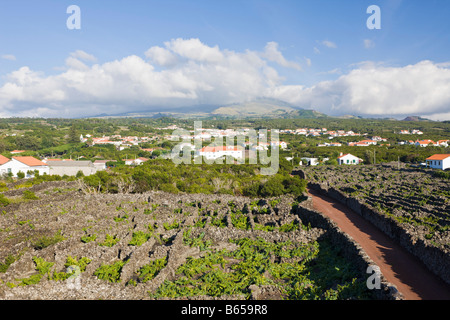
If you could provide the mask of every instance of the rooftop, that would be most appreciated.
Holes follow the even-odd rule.
[[[450,157],[450,154],[436,154],[426,159],[427,160],[442,160],[446,159]]]
[[[19,156],[15,157],[13,157],[11,158],[29,166],[47,166],[47,164],[31,156]]]

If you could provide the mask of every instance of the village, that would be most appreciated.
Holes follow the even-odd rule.
[[[191,130],[185,135],[175,134],[176,130],[181,128],[174,125],[156,129],[164,131],[173,130],[172,134],[148,136],[138,136],[104,135],[100,137],[96,137],[90,134],[80,135],[79,141],[89,147],[111,145],[118,151],[122,151],[134,147],[151,155],[157,148],[145,148],[140,145],[148,144],[156,140],[163,141],[184,141],[177,145],[184,151],[191,152],[193,156],[203,157],[208,160],[215,160],[229,157],[239,160],[247,159],[259,152],[266,151],[277,148],[281,151],[289,152],[289,142],[278,140],[272,141],[260,131],[257,136],[257,141],[247,139],[239,145],[226,146],[222,144],[226,138],[233,139],[240,135],[246,135],[253,129],[227,129],[201,128],[195,131]],[[39,158],[27,155],[21,156],[27,150],[12,150],[10,158],[0,155],[0,175],[31,178],[37,174],[42,175],[58,175],[63,176],[90,175],[102,170],[107,170],[109,166],[118,160],[110,159],[86,159],[82,156],[76,159],[59,157],[51,157]],[[367,133],[362,134],[351,131],[307,128],[276,130],[280,135],[289,136],[303,136],[307,138],[324,137],[329,140],[341,137],[365,137],[357,142],[350,141],[345,143],[339,142],[322,142],[315,145],[319,147],[340,147],[344,146],[353,147],[390,146],[388,139],[375,135],[369,137]],[[435,154],[425,159],[427,160],[421,166],[444,170],[450,167],[450,154]],[[410,140],[397,142],[399,146],[410,145],[418,147],[427,147],[434,146],[447,148],[450,140],[441,140],[435,141],[427,139],[421,140]],[[364,160],[348,152],[340,152],[336,159],[338,165],[354,165],[363,164]],[[315,166],[329,161],[328,157],[320,159],[313,156],[303,156],[296,165]],[[152,158],[133,155],[120,160],[127,166],[138,166]],[[403,135],[408,134],[423,135],[422,131],[414,129],[410,130],[402,130],[396,134]],[[171,158],[171,150],[167,150],[162,156],[167,159]],[[207,141],[220,141],[217,145],[213,144],[202,146]],[[288,161],[292,161],[294,157],[284,156]],[[375,150],[372,154],[375,158]]]

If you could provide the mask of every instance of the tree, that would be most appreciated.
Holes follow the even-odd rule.
[[[284,187],[286,192],[291,194],[295,196],[299,196],[303,194],[306,190],[306,186],[307,184],[306,180],[302,179],[297,176],[292,176],[294,177],[287,177],[283,182]]]
[[[279,196],[285,193],[285,189],[283,185],[282,181],[279,176],[274,176],[270,178],[269,179],[269,180],[263,184],[260,190],[260,195],[264,197],[274,197]]]
[[[80,170],[76,173],[76,177],[79,178],[84,177],[84,174],[82,170]]]
[[[72,125],[69,131],[68,143],[76,143],[80,142],[80,136],[76,129],[75,124],[72,124]]]
[[[27,135],[23,135],[25,136],[20,136],[16,137],[15,141],[17,149],[28,150],[37,150],[41,149],[40,142],[36,137]]]

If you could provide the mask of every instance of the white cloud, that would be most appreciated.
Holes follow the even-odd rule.
[[[84,52],[86,51],[79,50],[75,50],[77,51],[73,52],[70,54],[73,58],[82,60],[87,61],[95,62],[97,60],[96,57],[91,54]]]
[[[212,62],[217,62],[221,61],[225,57],[218,47],[219,46],[211,47],[204,44],[198,39],[190,39],[186,40],[180,38],[167,42],[165,44],[167,48],[176,54],[193,61]]]
[[[146,57],[150,59],[150,61],[158,65],[167,67],[168,66],[172,66],[178,63],[178,59],[176,55],[168,49],[157,46],[155,46],[148,49],[145,53]]]
[[[365,39],[363,40],[364,46],[367,50],[368,49],[375,47],[375,43],[370,39]]]
[[[315,48],[313,49],[315,54],[320,54],[321,53],[319,49],[317,47],[313,47]]]
[[[312,62],[310,58],[305,57],[305,60],[308,67],[310,67],[312,64]]]
[[[152,47],[144,53],[150,62],[134,55],[102,64],[87,65],[84,61],[94,61],[93,56],[78,51],[70,54],[66,61],[67,68],[56,75],[46,76],[24,67],[8,75],[6,82],[0,89],[0,103],[4,108],[3,112],[14,116],[27,115],[43,112],[42,116],[67,116],[90,115],[98,113],[115,113],[133,110],[148,110],[154,107],[170,107],[200,104],[224,104],[252,99],[261,96],[265,89],[279,85],[283,80],[275,69],[268,65],[268,59],[262,58],[259,52],[250,51],[240,52],[221,50],[216,46],[212,47],[202,43],[197,39],[176,39],[165,43],[165,47]],[[154,64],[161,66],[161,70],[156,70]]]
[[[70,54],[66,60],[66,69],[49,76],[26,67],[21,68],[6,75],[4,84],[0,88],[1,116],[28,116],[61,117],[84,116],[106,113],[112,114],[130,111],[149,110],[159,110],[165,107],[178,107],[201,104],[220,105],[263,97],[271,97],[286,101],[302,107],[315,109],[330,115],[351,114],[370,116],[420,115],[430,117],[448,117],[450,102],[450,64],[423,61],[413,65],[392,67],[385,64],[366,61],[351,66],[352,70],[345,74],[339,69],[330,70],[328,74],[341,74],[336,80],[320,82],[310,87],[299,85],[284,85],[284,80],[271,63],[300,70],[300,65],[284,58],[275,42],[269,42],[261,52],[248,50],[237,52],[207,45],[196,39],[177,39],[164,43],[163,47],[155,46],[145,51],[145,59],[135,55],[101,64],[88,64],[96,57],[77,51]]]
[[[333,81],[325,81],[311,87],[302,89],[296,96],[291,94],[287,96],[289,102],[313,108],[328,114],[355,114],[367,116],[428,115],[448,114],[450,103],[450,69],[437,65],[430,61],[423,61],[416,64],[402,67],[385,67],[366,63],[363,68],[357,68]]]
[[[321,42],[321,44],[329,48],[337,48],[337,46],[334,42],[326,40],[325,40]]]
[[[12,61],[16,61],[16,57],[14,55],[10,54],[5,54],[0,57],[3,59]]]
[[[302,68],[298,63],[291,61],[286,60],[282,53],[278,50],[278,44],[275,42],[268,42],[262,55],[262,56],[270,61],[276,62],[278,64],[284,67],[291,68],[301,71],[303,69]]]

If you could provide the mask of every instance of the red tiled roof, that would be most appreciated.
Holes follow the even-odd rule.
[[[47,166],[47,164],[31,156],[23,156],[19,157],[14,157],[12,158],[27,165],[28,166]]]
[[[427,140],[429,139],[425,140],[422,140],[418,141],[420,140],[416,141],[420,144],[428,144],[426,145],[431,144],[435,144],[435,142],[431,140]]]
[[[11,160],[6,157],[2,155],[0,155],[0,165],[2,165],[10,161]]]
[[[427,160],[443,160],[450,157],[450,154],[436,154],[426,159]]]
[[[212,152],[229,151],[241,151],[236,147],[228,146],[230,147],[223,146],[219,146],[217,147],[205,147],[200,150],[202,152]]]

